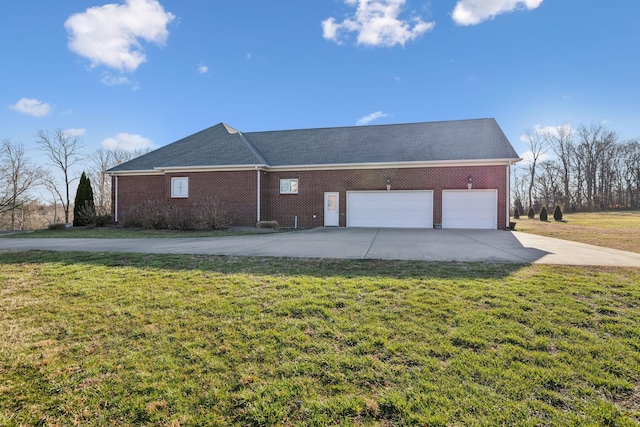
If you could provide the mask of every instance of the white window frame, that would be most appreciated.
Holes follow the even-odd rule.
[[[280,179],[280,194],[298,194],[299,188],[299,181],[296,177],[295,179]],[[295,186],[295,192],[293,189]]]
[[[189,177],[171,177],[171,198],[189,198]],[[178,194],[178,187],[180,183],[184,184],[186,187],[186,191],[183,193],[181,190]]]

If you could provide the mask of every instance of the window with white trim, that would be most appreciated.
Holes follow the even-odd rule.
[[[281,179],[280,182],[280,194],[297,194],[298,192],[298,179]]]
[[[189,190],[188,186],[189,184],[188,177],[171,177],[171,198],[188,198]]]

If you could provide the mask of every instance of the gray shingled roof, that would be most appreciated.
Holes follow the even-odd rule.
[[[519,157],[494,119],[475,119],[453,121],[293,130],[240,133],[222,123],[185,138],[111,169],[110,172],[138,171],[172,167],[241,166],[263,165],[268,166],[324,165],[364,163],[379,163],[508,159],[515,160]]]

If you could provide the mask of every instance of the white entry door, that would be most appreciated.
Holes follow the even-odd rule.
[[[339,192],[325,192],[324,195],[324,226],[339,226]]]

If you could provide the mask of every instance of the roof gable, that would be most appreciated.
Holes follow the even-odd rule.
[[[165,167],[196,166],[219,166],[230,165],[259,164],[265,162],[247,144],[239,132],[223,123],[214,126],[201,131],[110,169],[109,172],[152,170]]]

